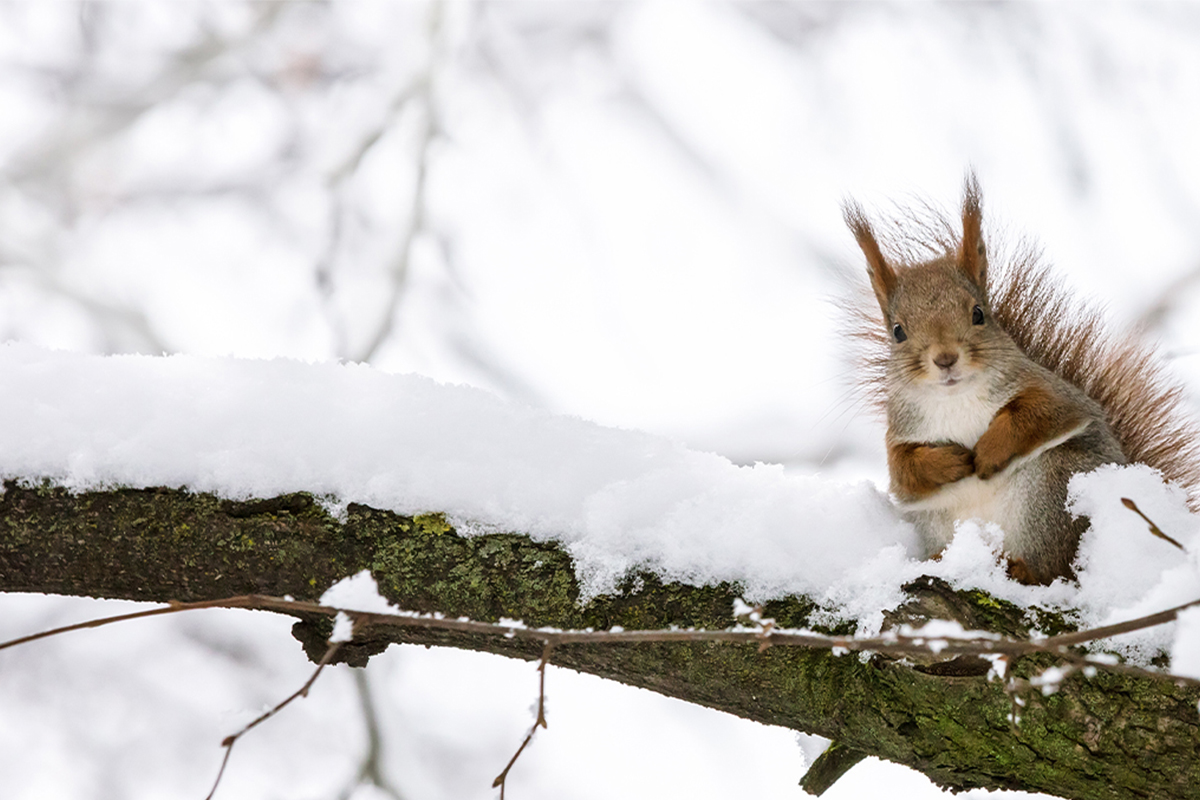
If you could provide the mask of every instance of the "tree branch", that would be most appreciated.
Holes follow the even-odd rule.
[[[369,568],[389,601],[417,612],[489,622],[520,618],[530,627],[607,631],[618,625],[629,632],[670,627],[726,630],[739,587],[663,584],[652,575],[632,576],[621,591],[582,603],[570,558],[558,547],[513,534],[460,538],[440,516],[409,518],[352,504],[339,522],[305,494],[241,503],[175,490],[123,490],[72,495],[56,488],[23,488],[9,482],[0,503],[0,589],[191,603],[251,593],[313,601],[335,580]],[[1200,781],[1200,690],[1160,679],[1110,672],[1069,677],[1049,697],[1029,688],[1017,727],[1008,721],[1013,702],[1003,684],[965,670],[876,654],[868,657],[789,647],[759,648],[760,636],[745,644],[692,641],[555,644],[553,663],[639,686],[748,718],[832,738],[847,750],[908,764],[949,788],[1018,788],[1076,798],[1191,797]],[[447,645],[536,660],[543,654],[546,635],[522,636],[378,624],[358,618],[355,641],[343,643],[336,656],[355,665],[394,642]],[[932,615],[957,617],[967,628],[986,628],[1017,639],[1029,636],[1023,609],[926,581],[912,585],[913,604],[893,617],[916,623]],[[291,608],[301,618],[294,629],[315,661],[327,652],[331,619]],[[782,629],[806,627],[814,603],[794,596],[768,603],[763,611]],[[1019,682],[1063,661],[1063,653],[1039,652],[1017,659],[1011,674]],[[1043,616],[1040,629],[1065,632],[1062,621]],[[1078,640],[1051,638],[1038,646],[1070,646]]]

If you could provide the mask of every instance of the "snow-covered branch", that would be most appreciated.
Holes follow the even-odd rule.
[[[771,647],[761,652],[762,630],[725,633],[739,586],[695,586],[660,581],[651,573],[632,577],[616,590],[581,602],[572,559],[561,547],[510,533],[461,538],[440,516],[408,517],[352,504],[340,522],[303,494],[238,503],[178,490],[124,490],[79,493],[9,483],[0,506],[7,531],[0,552],[0,588],[128,598],[193,601],[260,592],[299,600],[255,602],[305,617],[294,629],[316,659],[327,653],[331,621],[326,613],[304,603],[342,576],[370,568],[389,601],[427,616],[373,616],[337,654],[356,664],[394,642],[447,645],[540,659],[548,633],[540,628],[606,631],[554,649],[554,663],[643,687],[753,719],[831,737],[844,748],[911,765],[947,786],[1017,786],[1073,797],[1116,797],[1136,789],[1164,797],[1185,797],[1200,773],[1200,691],[1170,682],[1111,672],[1065,679],[1055,694],[1026,693],[1019,726],[1008,722],[1013,702],[1003,683],[887,657],[881,651],[906,644],[902,634],[864,643],[877,653],[866,659],[825,649]],[[923,597],[943,611],[957,603],[953,616],[989,615],[992,629],[1029,636],[1024,610],[983,595],[924,584],[912,587],[909,624],[917,624]],[[791,597],[766,603],[763,610],[781,629],[809,627],[815,605],[809,598]],[[1010,675],[1028,680],[1063,662],[1062,653],[1035,652],[1015,662]],[[958,645],[946,632],[910,634],[914,649]],[[668,640],[631,644],[641,629],[709,630],[703,635],[682,630],[657,635]],[[521,618],[527,627],[508,625],[475,631],[474,624]],[[853,637],[834,636],[822,644],[858,647]],[[695,639],[732,637],[749,643],[720,645]],[[1036,771],[1012,753],[1035,753]],[[985,637],[975,644],[986,647],[1004,640]]]
[[[1075,508],[1093,520],[1079,557],[1077,582],[1025,588],[1006,579],[990,532],[966,526],[937,561],[920,561],[885,495],[869,484],[845,485],[768,466],[743,467],[660,438],[550,415],[475,390],[348,365],[190,358],[86,357],[11,345],[0,348],[6,390],[0,397],[0,474],[7,479],[0,501],[0,589],[165,602],[211,602],[240,595],[293,599],[252,602],[300,618],[293,630],[315,662],[328,653],[333,620],[313,603],[335,582],[368,569],[391,604],[425,616],[360,618],[355,635],[338,648],[336,658],[358,666],[393,643],[445,645],[538,660],[551,645],[554,663],[838,742],[836,753],[872,754],[917,768],[948,787],[1023,787],[1082,799],[1142,791],[1169,798],[1200,782],[1200,690],[1144,672],[1150,658],[1171,648],[1171,672],[1196,679],[1198,619],[1183,611],[1176,635],[1146,633],[1128,621],[1200,597],[1193,518],[1154,474],[1130,468],[1086,475],[1074,492]],[[1095,637],[1068,632],[1081,626],[1096,628],[1127,663],[1097,663],[1098,654],[1075,650]],[[730,632],[731,608],[740,597],[763,606],[752,629]],[[1183,548],[1149,534],[1120,497],[1128,496]],[[1000,657],[1007,657],[1005,681],[986,680]]]

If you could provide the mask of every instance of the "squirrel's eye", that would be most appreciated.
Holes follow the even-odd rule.
[[[907,338],[907,337],[900,323],[893,326],[892,332],[895,340],[898,343],[904,342]]]
[[[984,313],[980,305],[975,305],[972,312],[972,323],[975,325],[984,325]]]

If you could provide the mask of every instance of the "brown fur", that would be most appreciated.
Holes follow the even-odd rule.
[[[1130,462],[1149,464],[1187,491],[1192,510],[1200,510],[1200,440],[1195,423],[1184,411],[1185,389],[1171,378],[1165,363],[1141,339],[1137,332],[1112,333],[1100,312],[1077,301],[1032,253],[1014,260],[992,287],[995,318],[1029,357],[1080,388],[1100,403]]]
[[[973,474],[974,466],[972,451],[958,444],[936,445],[903,442],[890,444],[888,450],[888,464],[898,495],[907,500],[916,500],[926,497],[943,486]]]
[[[1023,245],[988,269],[984,262],[987,292],[995,319],[1030,359],[1083,390],[1101,406],[1129,461],[1147,464],[1187,491],[1191,508],[1200,511],[1200,433],[1184,409],[1184,389],[1170,377],[1168,369],[1137,332],[1113,332],[1101,313],[1065,288],[1031,246]],[[928,205],[903,210],[881,226],[871,227],[860,205],[846,203],[846,220],[860,243],[866,231],[886,261],[899,269],[936,258],[956,258],[982,246],[984,240],[960,235],[949,217]],[[849,304],[847,331],[858,352],[855,370],[864,400],[881,415],[886,411],[885,381],[890,357],[890,339],[877,305],[863,298]],[[978,203],[978,185],[969,177],[964,209]]]
[[[870,280],[877,299],[881,306],[886,305],[886,299],[894,290],[898,281],[897,275],[884,258],[868,221],[860,208],[856,207],[847,213],[847,221],[868,262]]]
[[[1023,584],[1030,585],[1045,582],[1038,579],[1039,576],[1032,571],[1025,560],[1021,558],[1011,558],[1007,560],[1007,573],[1009,577]]]
[[[963,234],[958,250],[958,263],[960,268],[972,283],[986,291],[987,283],[987,261],[982,232],[982,211],[979,187],[974,175],[968,175],[965,188],[962,214]]]
[[[1005,468],[1014,458],[1028,454],[1041,445],[1067,433],[1084,422],[1085,418],[1069,405],[1062,403],[1046,386],[1034,385],[1019,392],[996,414],[987,430],[976,443],[974,456],[975,474],[985,480]]]

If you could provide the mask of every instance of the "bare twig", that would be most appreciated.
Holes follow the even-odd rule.
[[[212,800],[219,785],[227,765],[234,745],[239,738],[261,723],[273,716],[297,698],[306,696],[326,665],[332,660],[341,646],[342,642],[331,642],[314,672],[300,689],[248,724],[238,732],[225,738],[222,742],[225,752],[218,774],[210,791],[204,800]]]
[[[337,352],[340,357],[348,356],[345,325],[339,321],[332,304],[334,287],[333,270],[343,238],[343,219],[346,214],[347,182],[356,174],[367,155],[392,127],[396,120],[415,98],[421,97],[429,77],[423,74],[401,88],[393,98],[379,123],[363,135],[348,155],[326,178],[326,187],[331,199],[328,212],[329,232],[324,250],[317,260],[315,272],[324,311],[334,330],[337,340]],[[417,203],[424,202],[419,198],[424,187],[418,187]],[[422,179],[423,172],[418,171],[418,181]],[[418,206],[414,204],[414,216]],[[389,313],[395,309],[389,306]]]
[[[1181,610],[1200,604],[1200,600],[1120,623],[1047,638],[1024,640],[988,635],[953,637],[935,634],[887,632],[875,637],[831,636],[805,631],[758,627],[748,630],[637,630],[583,631],[527,628],[519,624],[500,624],[405,613],[370,613],[263,595],[244,595],[219,600],[171,604],[166,607],[79,623],[0,643],[0,649],[75,630],[98,627],[135,618],[207,608],[237,608],[272,611],[294,615],[332,617],[341,612],[353,616],[356,635],[370,629],[415,628],[497,636],[539,642],[551,648],[580,643],[597,644],[668,642],[703,642],[802,647],[850,652],[873,652],[901,656],[935,652],[949,656],[967,655],[986,656],[999,655],[1015,657],[1035,653],[1052,654],[1074,665],[1198,685],[1200,680],[1119,664],[1098,661],[1069,649],[1074,646],[1174,621]]]
[[[605,631],[534,629],[517,624],[501,624],[410,613],[375,613],[342,609],[304,601],[261,595],[244,595],[217,600],[171,604],[166,607],[79,623],[0,643],[0,649],[79,629],[97,627],[134,618],[208,608],[237,608],[272,611],[300,616],[335,616],[340,612],[352,615],[356,635],[369,629],[414,628],[499,636],[537,642],[554,647],[576,644],[703,642],[762,645],[766,640],[772,647],[789,646],[852,652],[875,652],[900,656],[934,652],[947,655],[1016,656],[1038,653],[1052,654],[1079,665],[1200,685],[1200,680],[1116,664],[1100,662],[1071,651],[1070,647],[1174,621],[1180,611],[1200,604],[1200,599],[1166,610],[1116,624],[1051,637],[1022,640],[990,635],[953,637],[937,634],[887,632],[876,637],[832,636],[800,630],[769,628],[718,630],[615,630]]]
[[[1044,640],[1044,644],[1052,648],[1061,648],[1102,639],[1151,627],[1175,620],[1180,611],[1200,604],[1200,600],[1194,600],[1163,611],[1119,623],[1067,634],[1063,634]]]
[[[549,661],[553,646],[550,642],[546,642],[538,668],[539,674],[539,695],[536,718],[528,733],[517,750],[502,771],[495,779],[492,786],[500,788],[500,800],[504,798],[507,777],[511,769],[525,749],[530,743],[538,728],[548,728],[545,713],[545,678],[546,668]]]
[[[251,607],[252,600],[251,596],[243,596],[207,601],[202,601],[191,603],[180,603],[170,600],[168,606],[125,614],[95,619],[52,629],[10,640],[0,643],[0,650],[64,633],[85,629],[102,627],[110,624],[129,620],[204,608],[238,608]]]
[[[1150,532],[1154,535],[1167,541],[1181,550],[1186,550],[1183,545],[1165,533],[1150,519],[1141,511],[1133,500],[1129,498],[1121,498],[1122,504],[1139,515],[1142,519],[1148,523]]]
[[[954,636],[920,631],[888,632],[876,637],[834,636],[776,628],[773,620],[761,618],[761,609],[749,609],[748,618],[756,627],[718,631],[702,630],[583,631],[527,628],[518,623],[499,624],[408,613],[370,613],[263,595],[244,595],[222,599],[187,603],[171,602],[163,607],[82,622],[0,642],[0,650],[75,630],[99,627],[133,619],[207,608],[237,608],[278,612],[304,617],[350,615],[355,636],[369,629],[415,628],[497,636],[542,642],[543,651],[539,666],[539,697],[536,718],[524,740],[492,785],[500,787],[502,800],[509,771],[529,745],[539,727],[547,727],[545,709],[545,673],[553,648],[576,643],[601,644],[651,642],[719,642],[757,646],[760,652],[768,646],[792,646],[843,652],[874,652],[900,656],[932,653],[954,656],[969,655],[992,657],[993,663],[1006,667],[1018,657],[1034,653],[1052,654],[1067,664],[1032,680],[1008,679],[1004,686],[1013,703],[1010,723],[1019,724],[1019,709],[1025,704],[1019,693],[1032,687],[1051,692],[1067,678],[1080,671],[1089,677],[1097,670],[1200,686],[1200,680],[1117,663],[1071,650],[1078,645],[1174,621],[1181,610],[1200,605],[1200,599],[1122,623],[1046,638],[1019,640],[983,633]],[[296,692],[222,742],[225,752],[208,800],[215,795],[237,739],[307,693],[326,665],[335,658],[341,643],[332,641],[312,675]]]

